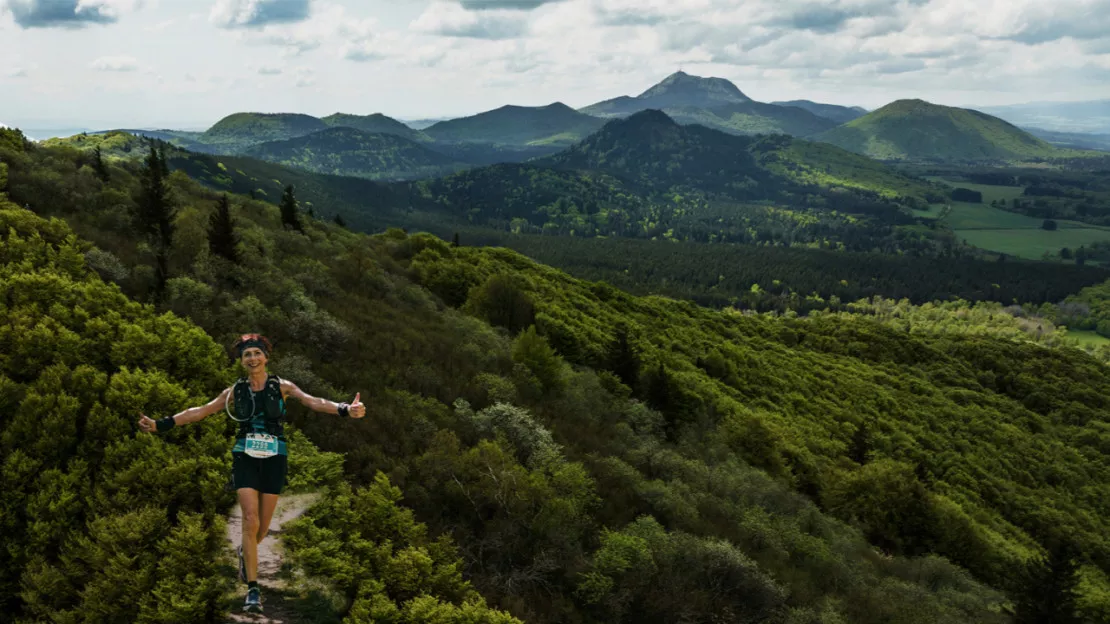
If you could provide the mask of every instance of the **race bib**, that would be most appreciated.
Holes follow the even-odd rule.
[[[244,451],[248,456],[259,458],[267,458],[278,454],[279,447],[278,440],[275,436],[267,434],[253,433],[248,433],[245,438]]]

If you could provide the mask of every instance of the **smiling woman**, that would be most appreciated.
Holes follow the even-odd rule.
[[[141,413],[138,425],[145,432],[164,432],[178,426],[197,422],[222,410],[239,425],[233,450],[232,486],[237,492],[242,512],[242,538],[239,550],[239,578],[249,586],[243,610],[250,612],[262,612],[260,590],[257,582],[258,544],[266,537],[279,497],[285,486],[288,467],[284,425],[287,398],[293,398],[314,411],[361,419],[366,413],[358,393],[352,403],[337,403],[309,395],[289,381],[268,373],[266,367],[273,347],[265,336],[252,333],[242,335],[233,349],[246,374],[208,403],[156,421]]]

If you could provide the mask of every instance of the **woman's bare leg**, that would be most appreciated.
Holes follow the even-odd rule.
[[[261,543],[268,534],[270,524],[276,508],[277,503],[279,499],[279,495],[262,493],[260,496],[259,525],[257,533],[257,543]]]
[[[246,577],[248,582],[257,580],[257,568],[258,562],[257,549],[260,520],[260,503],[261,493],[251,488],[240,488],[237,492],[242,514],[242,520],[241,541],[246,570]]]

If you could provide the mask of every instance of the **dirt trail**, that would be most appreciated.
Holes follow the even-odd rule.
[[[248,614],[241,611],[245,588],[241,583],[237,584],[238,595],[226,622],[250,622],[256,624],[296,624],[298,615],[286,599],[287,591],[284,581],[277,576],[282,564],[281,534],[284,524],[302,515],[315,501],[319,495],[314,493],[283,496],[278,502],[268,536],[259,546],[258,582],[261,586],[264,614]],[[232,552],[233,560],[237,560],[235,554],[241,539],[241,511],[237,504],[228,520],[227,528],[228,546]]]

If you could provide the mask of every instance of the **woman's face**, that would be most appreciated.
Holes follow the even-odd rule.
[[[265,369],[268,358],[260,348],[256,347],[249,347],[242,352],[241,359],[241,363],[245,370],[249,373]]]

